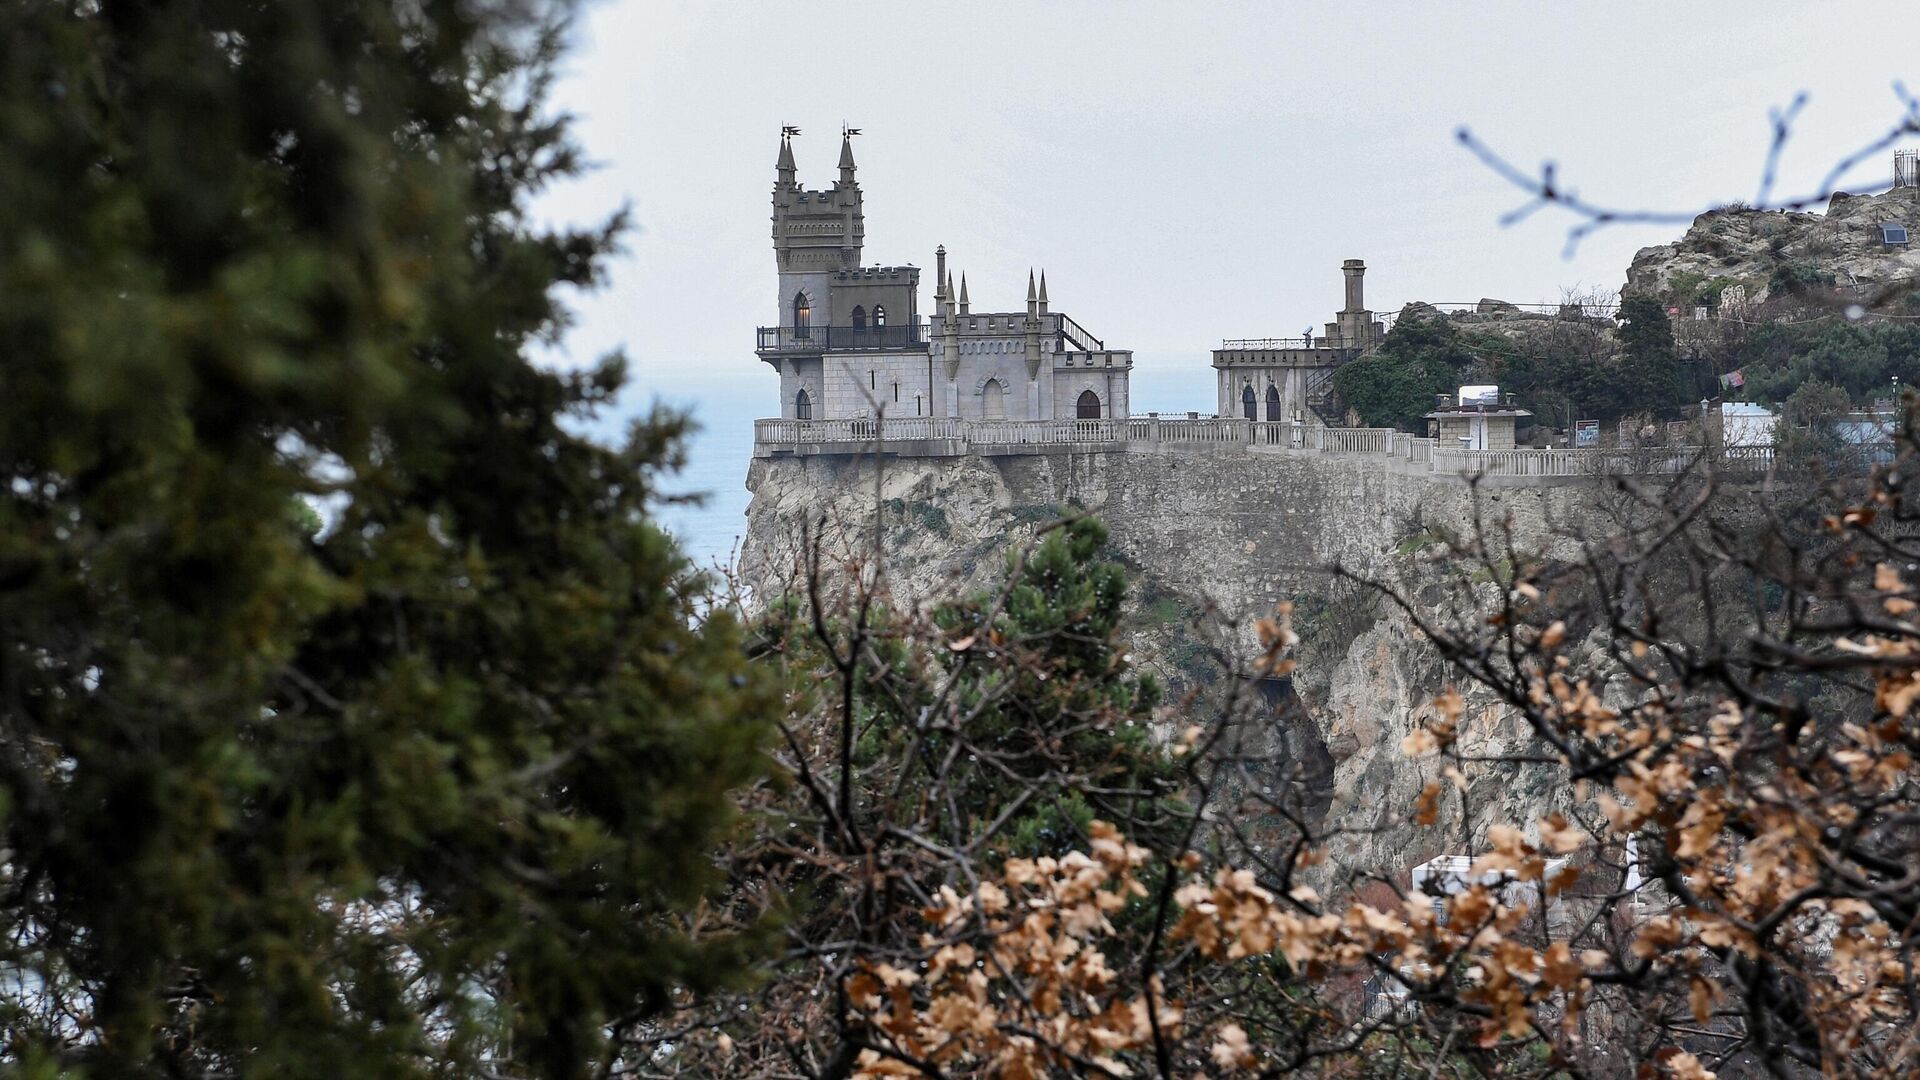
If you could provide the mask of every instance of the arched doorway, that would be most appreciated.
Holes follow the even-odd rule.
[[[1244,387],[1241,395],[1243,417],[1249,420],[1258,420],[1257,400],[1254,390],[1249,385]]]
[[[1090,389],[1082,392],[1077,399],[1076,414],[1076,419],[1098,419],[1102,417],[1102,404],[1097,394]]]
[[[793,318],[792,323],[794,338],[803,339],[810,337],[810,320],[811,308],[809,300],[804,292],[797,292],[793,300]]]
[[[811,400],[806,390],[802,387],[795,396],[795,418],[799,420],[812,420]]]
[[[877,331],[883,329],[887,324],[887,314],[884,305],[877,304],[873,310],[872,317],[872,322],[873,328]]]
[[[1267,389],[1266,398],[1266,420],[1271,421],[1279,421],[1283,419],[1282,412],[1282,398],[1277,385],[1270,383]]]
[[[1005,402],[1005,388],[998,379],[989,379],[982,389],[982,420],[996,421],[1006,419]]]
[[[853,328],[856,333],[865,332],[867,325],[867,315],[863,306],[855,306],[852,311],[851,318]]]

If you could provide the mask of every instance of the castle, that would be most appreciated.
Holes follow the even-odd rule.
[[[912,266],[861,266],[865,222],[851,142],[843,133],[838,180],[828,189],[807,190],[798,183],[790,133],[782,135],[772,196],[772,235],[778,273],[778,324],[759,329],[757,354],[780,372],[781,417],[792,420],[934,417],[974,421],[1128,418],[1131,351],[1111,349],[1062,312],[1051,310],[1044,275],[1029,278],[1025,310],[974,312],[964,274],[956,291],[943,247],[937,249],[933,313],[923,324],[918,313],[919,268]]]
[[[1029,275],[1025,310],[974,312],[964,274],[956,289],[944,246],[935,249],[934,311],[923,322],[919,310],[919,267],[861,265],[866,226],[849,131],[843,135],[835,183],[810,191],[799,184],[789,128],[781,139],[772,194],[772,237],[777,269],[777,320],[758,330],[757,355],[780,374],[780,416],[755,421],[756,458],[884,454],[908,457],[1004,456],[1123,452],[1360,454],[1384,458],[1393,470],[1449,482],[1476,478],[1528,485],[1580,481],[1623,472],[1676,472],[1691,467],[1699,451],[1682,445],[1654,451],[1516,448],[1512,429],[1524,410],[1450,404],[1431,414],[1436,437],[1418,437],[1389,428],[1353,427],[1334,391],[1334,372],[1380,343],[1387,325],[1365,306],[1363,261],[1343,262],[1344,305],[1318,335],[1225,341],[1211,355],[1217,407],[1214,416],[1139,414],[1131,397],[1132,352],[1110,347],[1050,304],[1045,274]],[[1728,457],[1729,466],[1751,472],[1770,461],[1770,449],[1744,448]]]

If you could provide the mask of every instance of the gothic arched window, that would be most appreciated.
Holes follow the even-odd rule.
[[[853,329],[857,332],[863,332],[867,326],[867,315],[863,306],[854,306],[851,316]]]
[[[886,325],[886,311],[883,305],[876,304],[873,310],[873,317],[872,322],[875,330],[883,329]]]
[[[982,419],[992,421],[1006,419],[1005,406],[1005,390],[1003,384],[997,379],[988,379],[982,390]]]
[[[795,399],[795,419],[800,420],[812,420],[812,414],[811,400],[806,390],[802,388],[797,393]]]
[[[807,339],[810,335],[810,324],[811,308],[810,301],[804,292],[796,292],[793,302],[793,316],[792,325],[795,338]]]
[[[1266,398],[1266,420],[1271,421],[1278,421],[1283,419],[1282,412],[1282,398],[1277,385],[1270,383],[1267,389]]]
[[[1253,388],[1249,385],[1244,387],[1241,397],[1243,414],[1246,419],[1257,420],[1257,399]]]
[[[1102,415],[1102,404],[1099,397],[1094,391],[1089,389],[1082,392],[1077,399],[1076,414],[1076,419],[1099,419]]]

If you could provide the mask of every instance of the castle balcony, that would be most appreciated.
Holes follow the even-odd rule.
[[[778,355],[815,355],[832,352],[926,351],[927,341],[926,323],[907,323],[898,325],[857,327],[853,326],[767,327],[758,328],[756,352],[763,357]]]

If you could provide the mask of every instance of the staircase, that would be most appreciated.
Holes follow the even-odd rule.
[[[1307,381],[1304,389],[1305,403],[1326,427],[1341,427],[1346,425],[1347,405],[1339,395],[1333,381],[1334,374],[1340,369],[1336,366],[1320,370]]]

